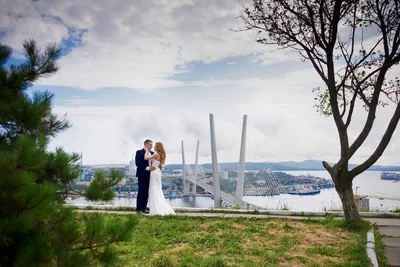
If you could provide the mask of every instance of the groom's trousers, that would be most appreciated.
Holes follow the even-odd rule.
[[[148,201],[148,196],[150,177],[150,173],[151,172],[147,171],[138,177],[138,191],[136,209],[138,211],[145,211]]]

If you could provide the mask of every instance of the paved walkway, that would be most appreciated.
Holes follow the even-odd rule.
[[[368,220],[378,225],[379,231],[381,233],[383,242],[385,247],[384,252],[389,266],[400,266],[400,219],[389,219],[373,218],[368,219]]]

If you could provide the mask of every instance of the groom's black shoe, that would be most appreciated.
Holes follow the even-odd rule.
[[[137,213],[138,215],[142,213],[141,211],[136,211],[136,215]]]
[[[140,213],[149,214],[149,211],[147,209],[143,211]]]

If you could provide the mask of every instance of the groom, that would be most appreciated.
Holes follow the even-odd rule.
[[[149,161],[144,159],[145,152],[145,148],[151,150],[153,143],[151,140],[147,139],[144,143],[144,148],[136,152],[135,158],[135,162],[137,169],[136,175],[138,179],[138,191],[136,209],[136,214],[144,213],[148,214],[149,210],[146,208],[148,201],[148,196],[150,177],[150,172],[156,169],[155,167],[149,165]],[[151,155],[155,153],[150,150]]]

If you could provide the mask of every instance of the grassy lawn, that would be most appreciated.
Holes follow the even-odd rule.
[[[308,219],[297,221],[288,219],[231,217],[199,217],[177,216],[160,217],[138,216],[139,220],[134,232],[133,238],[128,242],[119,243],[115,248],[122,259],[122,266],[369,266],[369,261],[365,251],[366,233],[370,226],[366,224],[359,230],[348,231],[344,226],[344,221],[331,218],[320,220]],[[124,215],[105,215],[105,219],[109,217],[124,219]]]

